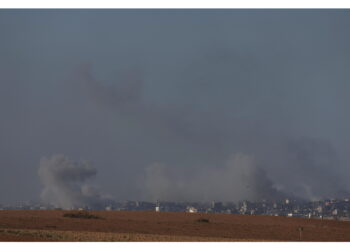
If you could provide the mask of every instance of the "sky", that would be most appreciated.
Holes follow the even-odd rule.
[[[83,204],[109,198],[117,200],[226,201],[273,199],[292,197],[310,200],[349,196],[350,158],[350,116],[348,116],[350,81],[350,10],[89,10],[2,10],[0,16],[0,203],[9,203],[41,199],[67,208],[78,201]]]

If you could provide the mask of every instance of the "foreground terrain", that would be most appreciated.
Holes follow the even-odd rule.
[[[91,211],[87,212],[52,210],[2,210],[0,214],[0,241],[300,241],[350,241],[350,222],[265,216],[212,214],[194,214],[175,212],[167,212],[105,211]]]

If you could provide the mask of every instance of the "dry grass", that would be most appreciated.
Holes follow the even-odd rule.
[[[0,214],[0,241],[131,241],[300,241],[300,227],[302,227],[302,241],[350,241],[350,222],[334,221],[325,221],[313,219],[303,219],[282,217],[214,214],[200,214],[156,212],[108,211],[90,211],[81,217],[78,211],[41,210],[34,211],[26,210],[2,210]],[[74,214],[74,217],[66,217],[65,214]],[[101,219],[86,219],[91,218],[103,218]]]
[[[10,241],[15,241],[19,239],[24,239],[24,241],[32,240],[37,241],[57,241],[74,242],[78,241],[87,242],[101,242],[105,241],[110,242],[119,242],[136,241],[149,242],[154,241],[177,242],[181,241],[185,242],[212,241],[248,241],[243,239],[229,239],[225,238],[205,237],[184,236],[170,235],[141,234],[127,233],[117,233],[95,232],[63,231],[41,230],[16,230],[7,229],[3,230],[0,230],[0,241],[7,241],[6,238]]]

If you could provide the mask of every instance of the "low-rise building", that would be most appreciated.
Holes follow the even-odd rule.
[[[186,212],[193,213],[197,213],[198,211],[195,207],[189,206],[186,208]]]

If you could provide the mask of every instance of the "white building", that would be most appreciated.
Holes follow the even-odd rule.
[[[196,213],[199,211],[195,208],[190,206],[186,208],[186,211],[190,213]]]

